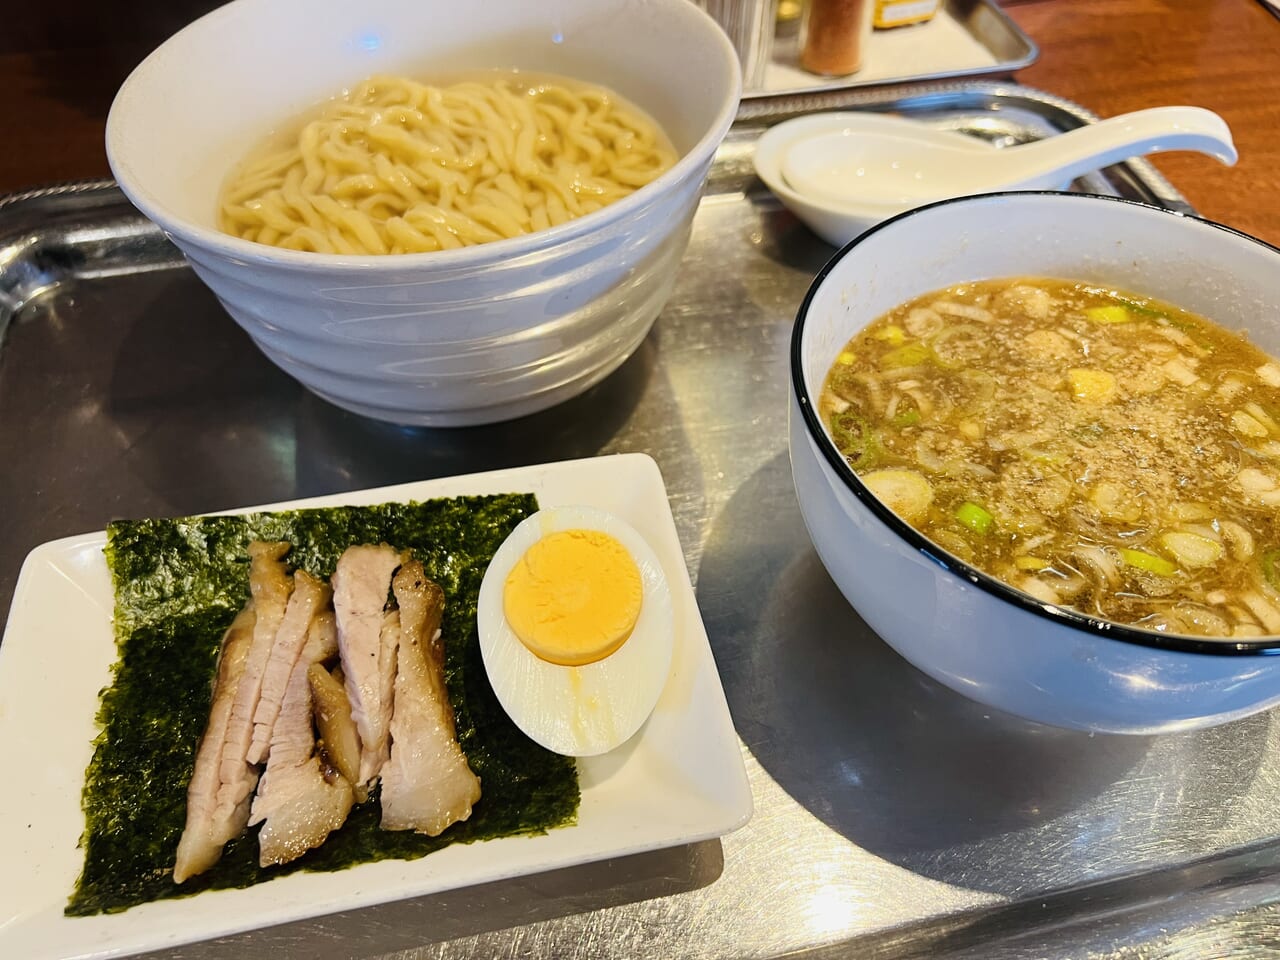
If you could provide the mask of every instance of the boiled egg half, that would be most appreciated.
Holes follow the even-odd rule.
[[[634,735],[653,710],[667,681],[673,653],[673,611],[669,588],[659,560],[642,536],[623,520],[601,509],[579,506],[545,508],[522,521],[498,549],[486,571],[479,594],[477,618],[482,657],[491,684],[505,712],[531,739],[556,753],[591,757],[612,750]]]

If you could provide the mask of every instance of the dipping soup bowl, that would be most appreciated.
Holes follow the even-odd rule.
[[[1214,725],[1252,714],[1280,702],[1280,637],[1221,640],[1165,634],[1108,622],[1038,600],[989,576],[930,542],[874,498],[840,453],[814,407],[838,351],[864,327],[897,305],[934,290],[975,280],[1032,275],[1077,280],[1155,297],[1206,317],[1231,330],[1246,330],[1254,343],[1273,356],[1280,354],[1280,250],[1221,225],[1116,198],[1060,193],[1005,193],[947,200],[903,214],[874,228],[841,250],[816,278],[800,310],[792,338],[790,452],[798,503],[818,554],[841,591],[871,627],[909,662],[944,685],[992,707],[1046,724],[1102,732],[1148,734]]]

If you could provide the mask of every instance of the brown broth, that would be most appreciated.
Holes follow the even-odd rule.
[[[1246,340],[1203,318],[1147,298],[1064,280],[1021,278],[966,284],[918,297],[873,322],[842,350],[828,376],[818,408],[841,452],[870,488],[924,535],[972,565],[1038,598],[1116,622],[1179,634],[1230,637],[1280,634],[1280,365]]]

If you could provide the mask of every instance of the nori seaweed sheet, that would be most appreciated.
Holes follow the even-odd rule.
[[[112,685],[103,690],[98,719],[102,727],[83,788],[85,866],[65,911],[71,917],[118,911],[147,901],[195,894],[208,889],[246,886],[298,870],[336,870],[355,863],[390,858],[415,859],[451,843],[538,832],[575,822],[580,794],[574,762],[535,745],[510,722],[492,692],[480,656],[475,617],[479,586],[490,558],[515,524],[538,508],[531,493],[217,517],[123,521],[109,526],[106,554],[115,587],[115,630],[119,655]],[[288,563],[327,580],[347,545],[385,542],[410,551],[445,591],[447,602],[442,631],[446,652],[446,678],[461,745],[484,791],[470,818],[435,837],[380,830],[377,795],[353,810],[347,822],[319,848],[284,866],[258,868],[256,827],[228,845],[221,861],[208,872],[177,886],[170,875],[185,817],[186,789],[211,702],[211,683],[223,633],[248,597],[248,544],[254,540],[289,540]]]

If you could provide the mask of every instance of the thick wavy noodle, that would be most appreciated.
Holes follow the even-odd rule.
[[[565,79],[505,74],[438,87],[392,76],[374,76],[327,106],[284,146],[257,154],[233,175],[220,200],[219,225],[226,232],[251,241],[291,249],[340,254],[389,254],[433,251],[489,242],[547,228],[589,213],[627,196],[671,167],[678,157],[654,121],[604,88]]]

